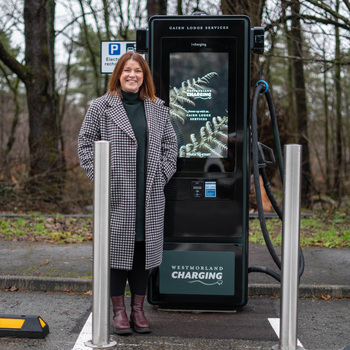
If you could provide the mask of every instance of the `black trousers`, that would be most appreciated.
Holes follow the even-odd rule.
[[[145,269],[145,242],[135,242],[134,256],[133,261],[133,265],[132,270],[111,269],[110,274],[110,297],[124,295],[127,279],[129,282],[130,290],[132,295],[136,294],[139,295],[145,295],[147,288],[150,271]]]

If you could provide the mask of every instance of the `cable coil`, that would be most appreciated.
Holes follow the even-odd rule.
[[[275,145],[281,180],[283,186],[283,175],[284,171],[283,160],[276,115],[271,95],[268,89],[268,85],[265,81],[261,80],[257,82],[252,101],[251,121],[252,125],[251,131],[252,135],[252,148],[253,168],[254,182],[260,225],[266,245],[271,256],[280,271],[281,269],[281,261],[276,252],[273,246],[267,229],[262,203],[261,191],[259,179],[260,172],[262,177],[265,189],[267,193],[268,197],[280,220],[283,220],[283,213],[273,195],[267,176],[265,168],[259,168],[257,118],[257,112],[258,98],[260,93],[265,94],[270,113],[273,130]],[[257,272],[266,273],[280,282],[281,282],[281,276],[274,271],[266,267],[258,266],[253,266],[248,268],[248,273]],[[300,247],[300,255],[299,276],[300,278],[304,271],[304,256]]]

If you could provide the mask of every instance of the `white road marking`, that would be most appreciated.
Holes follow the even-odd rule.
[[[268,318],[268,320],[270,323],[275,332],[279,339],[280,337],[280,319],[278,318]],[[297,339],[297,346],[304,348],[301,342]]]
[[[90,315],[87,320],[83,328],[80,333],[76,342],[72,350],[90,350],[93,348],[85,346],[84,343],[92,339],[92,313],[90,313]]]
[[[80,334],[79,335],[77,340],[72,350],[91,350],[91,347],[88,347],[84,345],[87,341],[91,340],[92,336],[92,314],[91,312]],[[269,321],[277,336],[280,337],[280,319],[278,318],[268,318],[268,322]],[[303,346],[301,342],[297,339],[297,346],[303,348]],[[174,345],[181,345],[179,344],[171,344]]]

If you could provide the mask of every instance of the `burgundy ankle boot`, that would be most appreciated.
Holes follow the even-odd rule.
[[[144,295],[136,295],[136,294],[132,296],[132,303],[131,305],[132,309],[130,317],[130,325],[134,328],[135,332],[140,333],[149,333],[151,332],[150,325],[146,318],[144,314],[143,307],[143,305],[145,297]]]
[[[113,320],[114,328],[114,333],[121,335],[131,334],[132,332],[127,316],[124,301],[124,295],[120,295],[122,296],[115,296],[110,299],[112,299],[114,314]]]

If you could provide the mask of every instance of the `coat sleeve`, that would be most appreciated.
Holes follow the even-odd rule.
[[[177,141],[177,137],[170,120],[169,116],[167,116],[163,134],[162,138],[161,149],[161,162],[163,175],[166,183],[167,183],[176,171],[177,158],[178,150]]]
[[[102,106],[97,102],[99,101],[94,101],[89,108],[82,124],[78,139],[78,154],[80,161],[80,165],[84,170],[91,181],[93,182],[94,156],[94,142],[101,139],[100,126],[100,116],[102,112]]]

